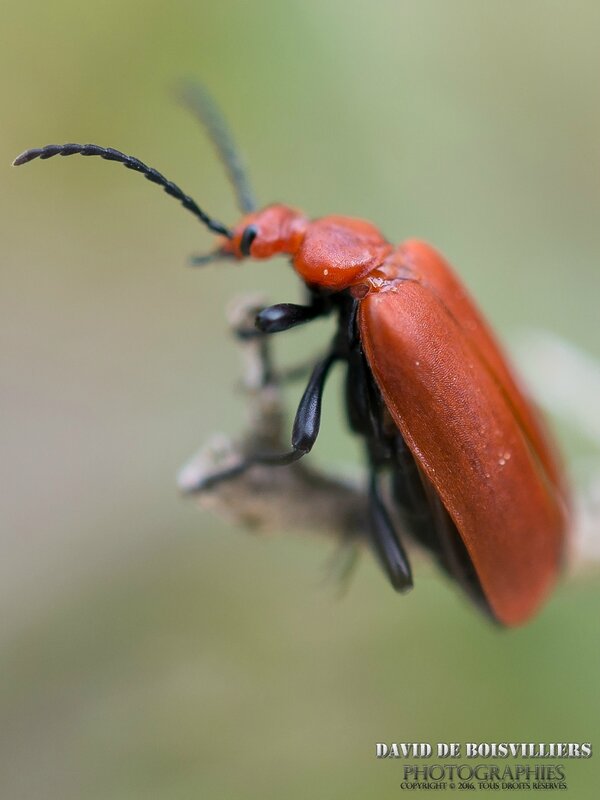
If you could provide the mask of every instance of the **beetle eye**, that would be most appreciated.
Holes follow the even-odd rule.
[[[256,226],[250,225],[243,231],[240,243],[240,250],[243,256],[250,256],[250,248],[252,243],[256,237],[258,232]]]

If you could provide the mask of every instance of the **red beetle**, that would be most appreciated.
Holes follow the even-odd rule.
[[[202,264],[219,258],[266,259],[285,253],[307,289],[305,305],[281,304],[266,307],[255,319],[259,335],[279,332],[328,314],[337,316],[336,332],[325,357],[315,366],[296,413],[290,452],[257,454],[242,464],[212,476],[197,489],[234,477],[255,463],[288,464],[311,451],[319,431],[323,389],[331,367],[337,361],[346,362],[346,396],[349,425],[364,440],[369,470],[370,540],[395,589],[403,591],[413,586],[410,566],[381,489],[383,478],[389,475],[389,492],[403,531],[432,552],[442,568],[463,587],[480,608],[502,625],[516,625],[530,618],[547,596],[559,574],[567,537],[569,500],[558,457],[540,417],[520,387],[489,326],[447,262],[430,245],[413,239],[394,247],[370,222],[334,215],[311,221],[298,210],[278,204],[255,211],[249,187],[224,123],[209,97],[198,87],[186,96],[208,129],[227,168],[245,215],[233,230],[209,216],[177,186],[135,158],[110,148],[76,144],[54,145],[26,151],[14,161],[17,166],[37,158],[82,154],[120,162],[162,187],[222,238],[216,251],[195,261]]]

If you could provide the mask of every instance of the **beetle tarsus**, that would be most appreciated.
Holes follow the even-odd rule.
[[[282,466],[291,464],[301,458],[305,453],[299,450],[292,450],[284,453],[265,453],[255,454],[240,462],[203,478],[195,484],[186,488],[185,493],[190,494],[210,490],[222,483],[236,478],[248,471],[251,467],[259,465],[268,466]]]

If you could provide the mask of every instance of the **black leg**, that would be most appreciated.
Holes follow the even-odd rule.
[[[336,352],[332,351],[324,359],[317,363],[312,373],[299,405],[294,422],[292,436],[292,446],[295,450],[299,450],[303,455],[310,452],[318,436],[320,425],[322,400],[325,383],[331,367],[338,357]]]
[[[365,439],[370,472],[369,495],[369,513],[371,525],[371,543],[380,563],[395,589],[400,592],[409,590],[413,586],[410,564],[380,492],[379,482],[381,470],[388,468],[393,463],[390,436],[385,432],[383,422],[383,407],[363,352],[356,346],[347,354],[348,370],[346,388],[347,405],[350,427]]]
[[[413,587],[411,569],[407,556],[401,544],[380,493],[377,473],[373,470],[371,474],[369,490],[369,508],[372,532],[372,542],[377,555],[394,588],[400,592],[404,592]]]
[[[349,352],[347,359],[348,367],[346,383],[346,405],[349,424],[352,431],[364,437],[368,444],[382,441],[381,422],[380,423],[381,409],[373,382],[364,354],[359,349]]]
[[[221,482],[238,476],[254,465],[283,465],[290,464],[300,459],[312,449],[318,436],[320,426],[322,399],[325,383],[331,367],[338,357],[336,352],[332,351],[315,366],[308,384],[304,392],[297,410],[293,427],[292,438],[292,450],[284,453],[255,453],[250,455],[243,461],[206,478],[190,491],[201,491],[212,487]]]
[[[431,549],[437,548],[438,537],[436,533],[436,523],[431,505],[431,500],[427,495],[422,478],[415,461],[399,432],[394,439],[392,477],[392,492],[404,524],[409,533],[423,545]]]
[[[260,333],[267,334],[281,332],[310,321],[329,312],[330,306],[325,299],[315,296],[312,302],[308,305],[300,305],[288,303],[275,304],[264,309],[257,314],[256,321],[256,327]]]

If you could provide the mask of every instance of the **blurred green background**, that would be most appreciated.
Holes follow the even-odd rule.
[[[203,134],[169,94],[175,81],[188,76],[201,78],[218,98],[242,146],[261,201],[287,201],[314,215],[336,212],[372,219],[393,240],[423,236],[449,255],[505,339],[527,326],[548,328],[597,356],[600,351],[598,316],[600,232],[600,6],[597,2],[438,0],[234,2],[127,0],[94,3],[3,0],[0,18],[2,291],[1,464],[0,797],[5,798],[307,798],[391,798],[400,795],[400,764],[374,759],[375,741],[589,741],[600,746],[598,579],[564,583],[538,618],[519,631],[496,631],[426,565],[418,568],[416,591],[396,598],[367,556],[342,602],[320,582],[332,543],[288,537],[263,541],[217,521],[177,495],[176,470],[213,431],[238,431],[244,407],[233,389],[240,369],[223,313],[233,294],[266,288],[273,301],[295,301],[298,283],[283,262],[187,270],[186,255],[211,248],[211,238],[187,213],[137,176],[98,160],[56,160],[11,170],[8,163],[24,148],[56,141],[94,141],[131,152],[163,171],[218,217],[233,223],[238,214],[221,168]],[[313,458],[335,470],[358,466],[358,450],[343,429],[338,391],[328,392],[324,429]],[[596,797],[600,769],[595,761],[566,763],[571,797]],[[317,326],[282,337],[277,354],[284,362],[319,348],[325,330]],[[565,426],[558,431],[571,464],[594,452]]]

